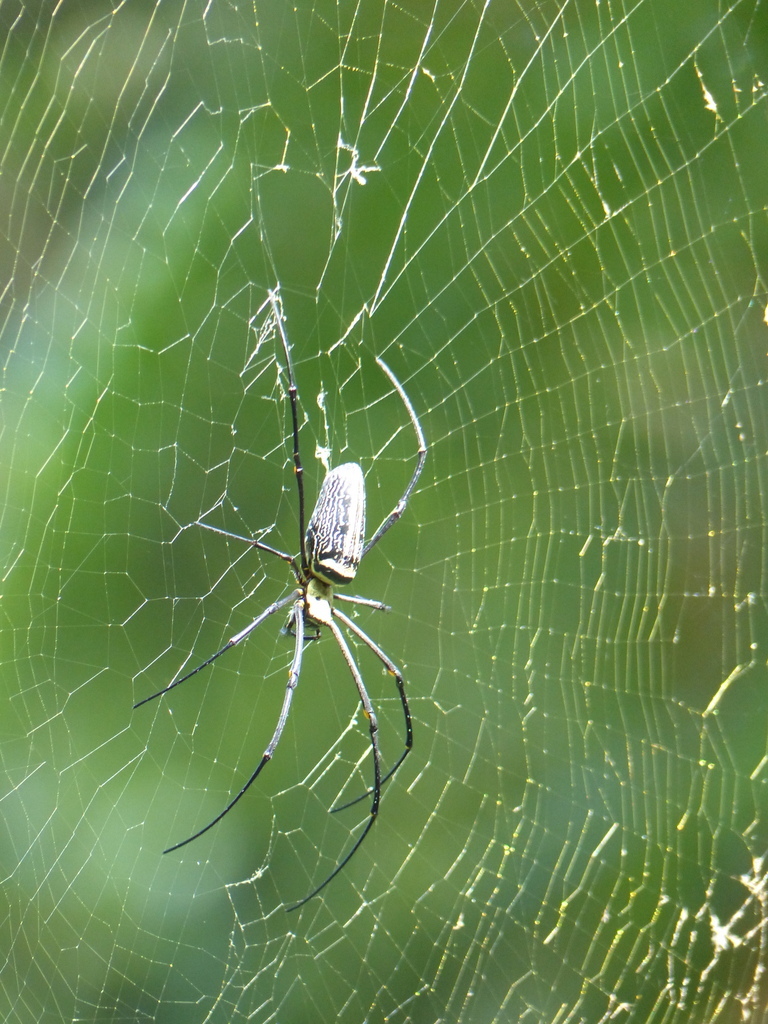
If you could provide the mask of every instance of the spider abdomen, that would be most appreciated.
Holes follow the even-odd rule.
[[[324,480],[306,531],[305,541],[308,566],[311,574],[328,584],[345,585],[355,577],[362,554],[365,530],[365,488],[362,468],[356,463],[346,463],[329,471]]]

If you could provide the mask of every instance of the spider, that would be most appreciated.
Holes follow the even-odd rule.
[[[345,463],[327,472],[305,532],[305,507],[303,473],[299,442],[298,395],[279,294],[271,290],[268,300],[272,307],[266,329],[278,329],[285,357],[293,436],[293,462],[298,494],[299,554],[295,557],[254,539],[239,536],[201,522],[200,525],[287,561],[298,586],[270,605],[219,650],[187,674],[133,706],[137,708],[185,682],[249,636],[264,621],[287,606],[292,606],[285,629],[296,640],[283,703],[274,732],[257,766],[244,785],[215,818],[191,836],[162,852],[173,852],[200,837],[220,821],[250,788],[275,753],[286,723],[300,675],[305,642],[319,637],[323,626],[332,633],[354,681],[368,725],[373,766],[373,786],[362,795],[332,810],[343,810],[370,796],[371,804],[367,823],[351,848],[324,881],[288,910],[296,910],[323,890],[346,865],[361,846],[378,815],[383,784],[395,774],[413,746],[412,722],[402,673],[384,651],[354,621],[335,606],[334,599],[385,611],[389,607],[373,599],[334,593],[334,589],[352,582],[363,558],[402,516],[424,466],[428,447],[413,406],[397,378],[380,357],[375,360],[395,388],[408,412],[418,443],[416,467],[400,499],[369,540],[365,543],[365,487],[362,469],[358,463]],[[393,767],[382,776],[376,714],[361,674],[340,625],[365,644],[395,679],[405,721],[405,747]]]

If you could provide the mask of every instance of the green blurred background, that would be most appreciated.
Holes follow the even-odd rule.
[[[206,1021],[756,1021],[764,1019],[766,794],[766,261],[768,27],[765,3],[408,3],[31,5],[1,0],[0,465],[2,716],[0,720],[1,1014],[7,1022]],[[194,525],[198,520],[297,551],[289,414],[274,338],[257,338],[268,290],[280,286],[301,398],[301,437],[310,506],[329,462],[360,461],[367,478],[370,534],[410,479],[416,444],[402,405],[374,361],[381,354],[404,384],[431,444],[428,462],[406,516],[364,562],[354,589],[392,605],[391,615],[360,611],[359,622],[405,670],[415,730],[414,752],[389,786],[373,834],[345,871],[296,915],[283,912],[333,870],[365,816],[364,807],[327,814],[369,784],[367,732],[339,653],[329,638],[307,648],[300,687],[277,755],[251,792],[215,830],[180,852],[160,854],[218,813],[256,765],[276,723],[292,648],[275,620],[170,696],[133,712],[132,705],[212,653],[290,585],[284,564]],[[402,749],[402,712],[392,681],[358,648],[390,765]]]

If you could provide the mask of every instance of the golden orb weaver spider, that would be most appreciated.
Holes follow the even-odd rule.
[[[391,382],[408,412],[418,443],[416,467],[400,500],[365,544],[365,488],[362,468],[356,463],[346,463],[328,471],[306,529],[303,476],[299,442],[298,395],[279,294],[271,290],[268,300],[272,307],[271,317],[278,331],[284,351],[292,425],[294,471],[298,490],[300,553],[295,557],[260,541],[239,536],[204,523],[199,525],[278,557],[289,564],[298,587],[270,605],[219,650],[187,674],[171,682],[168,686],[134,704],[136,709],[188,680],[250,635],[265,619],[292,604],[286,629],[296,640],[283,703],[274,733],[258,765],[243,786],[218,815],[198,832],[162,852],[173,852],[200,837],[220,821],[244,795],[273,756],[283,732],[300,675],[305,641],[319,637],[322,626],[330,629],[354,681],[368,723],[373,764],[373,785],[364,794],[332,810],[344,810],[371,795],[372,800],[367,823],[352,847],[321,884],[287,910],[295,910],[319,893],[346,865],[363,843],[378,815],[382,785],[393,776],[413,747],[413,731],[404,678],[394,662],[352,619],[334,606],[334,599],[385,611],[388,606],[371,599],[334,593],[334,587],[347,585],[353,580],[363,558],[401,517],[422,471],[427,453],[427,444],[416,413],[400,382],[380,357],[375,360]],[[392,768],[382,776],[376,714],[353,654],[337,622],[365,644],[395,679],[404,716],[406,736],[404,750]]]

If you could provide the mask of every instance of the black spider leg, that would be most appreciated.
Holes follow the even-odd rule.
[[[323,890],[329,883],[348,863],[364,841],[377,817],[380,802],[381,782],[380,757],[377,734],[378,726],[376,715],[357,665],[340,629],[330,618],[326,624],[333,634],[356,684],[365,715],[368,720],[374,768],[374,782],[371,792],[373,797],[368,820],[362,832],[350,850],[338,864],[326,879],[303,899],[286,909],[292,911],[300,907]],[[341,615],[333,609],[333,614],[348,623],[346,616]]]
[[[248,538],[206,523],[198,519],[194,525],[199,526],[217,534],[233,539],[261,550],[278,557],[288,563],[298,583],[304,585],[304,580],[297,565],[295,557],[290,555],[260,541],[252,538]]]
[[[286,370],[289,385],[288,389],[292,419],[294,471],[297,483],[299,506],[300,557],[302,572],[306,576],[308,569],[305,540],[305,505],[303,479],[304,472],[300,457],[297,388],[294,378],[292,362],[289,345],[283,322],[282,305],[278,290],[270,290],[269,295],[275,320],[281,339],[286,359]]]
[[[296,599],[303,592],[295,590],[288,595],[270,605],[254,620],[246,627],[233,637],[218,651],[191,671],[180,678],[173,680],[169,685],[136,703],[133,707],[136,709],[152,700],[165,694],[177,686],[191,678],[244,639],[267,618]]]
[[[425,438],[414,409],[402,386],[388,366],[377,356],[376,361],[387,376],[397,391],[407,410],[417,438],[418,446],[418,460],[411,479],[404,492],[392,511],[381,524],[372,537],[363,548],[361,559],[373,548],[394,523],[398,521],[404,512],[411,494],[415,487],[423,468],[427,453],[427,446]]]
[[[412,720],[406,694],[404,677],[397,667],[379,646],[351,619],[334,606],[333,615],[342,621],[378,658],[389,672],[395,679],[403,711],[405,723],[405,744],[403,752],[395,764],[381,779],[381,787],[394,775],[412,749],[413,739]],[[370,789],[347,803],[332,808],[332,812],[337,812],[345,809],[361,801],[373,793]]]
[[[270,761],[279,742],[289,714],[292,698],[299,680],[303,651],[303,636],[304,618],[303,611],[304,599],[301,591],[296,591],[270,608],[270,614],[286,604],[291,598],[295,600],[294,609],[296,642],[281,712],[272,738],[257,767],[240,790],[220,813],[204,827],[188,838],[166,849],[163,853],[169,853],[182,847],[200,837],[220,821],[235,805],[255,781],[266,764]]]

